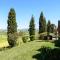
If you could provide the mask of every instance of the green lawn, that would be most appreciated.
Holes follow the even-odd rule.
[[[50,42],[45,42],[35,41],[31,41],[33,42],[21,43],[20,44],[20,45],[10,49],[2,51],[0,51],[0,60],[37,60],[33,58],[33,54],[34,55],[38,53],[40,52],[36,51],[42,47],[40,46],[45,46],[49,47],[54,48],[54,44]],[[20,40],[21,40],[21,39],[20,38]]]
[[[19,46],[13,47],[13,48],[1,51],[0,52],[0,60],[37,60],[33,58],[34,55],[40,52],[36,51],[42,47],[40,46],[44,46],[54,48],[54,46],[55,48],[54,43],[41,41],[37,40],[25,43],[22,43],[22,39],[20,38],[18,38],[19,44]],[[6,35],[0,35],[0,48],[3,47],[4,47],[8,46],[7,37]]]
[[[6,35],[0,35],[0,48],[3,47],[4,47],[8,46],[7,37]]]

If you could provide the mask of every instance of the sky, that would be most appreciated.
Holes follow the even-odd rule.
[[[46,19],[46,21],[50,20],[51,22],[52,23],[53,23],[58,26],[58,20],[60,20],[60,0],[0,0],[0,29],[7,29],[7,24],[8,14],[11,8],[14,8],[16,13],[16,17],[18,28],[19,29],[24,29],[29,28],[29,24],[32,14],[34,16],[35,20],[35,25],[37,29],[39,26],[39,17],[42,10],[43,12],[43,13]]]

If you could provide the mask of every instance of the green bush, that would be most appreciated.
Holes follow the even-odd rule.
[[[34,56],[38,59],[36,60],[60,60],[60,48],[54,48],[54,49],[47,47],[43,47],[39,50],[40,52],[40,53]]]
[[[55,46],[60,47],[60,37],[57,38],[59,39],[55,41],[54,40]]]
[[[25,36],[23,37],[22,38],[23,42],[26,43],[28,39],[28,38],[29,37]]]
[[[60,40],[56,40],[55,42],[55,46],[60,47]]]

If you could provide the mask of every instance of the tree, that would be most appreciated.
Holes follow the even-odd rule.
[[[47,28],[46,24],[46,20],[43,14],[43,12],[41,12],[39,19],[39,39],[41,39],[41,33],[46,32]]]
[[[51,33],[54,33],[55,25],[56,24],[51,24]]]
[[[44,25],[43,23],[44,27],[44,32],[48,31],[47,30],[46,20],[44,16]]]
[[[17,37],[16,35],[17,31],[17,27],[16,18],[16,14],[14,9],[12,8],[11,7],[9,14],[8,13],[8,18],[7,25],[8,23],[7,29],[8,41],[9,45],[12,47],[16,45]]]
[[[39,34],[45,32],[46,32],[46,20],[43,14],[43,12],[41,12],[39,19]]]
[[[29,27],[29,33],[31,42],[32,41],[35,39],[35,28],[34,17],[32,16]]]
[[[51,31],[51,24],[50,19],[47,24],[47,35],[49,35]]]

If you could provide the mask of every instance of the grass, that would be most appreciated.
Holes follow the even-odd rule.
[[[7,37],[6,35],[0,35],[0,48],[3,47],[4,47],[8,46]]]
[[[54,44],[49,42],[43,42],[35,41],[31,41],[33,42],[21,43],[20,45],[10,49],[2,51],[0,51],[0,60],[34,60],[36,59],[32,58],[32,56],[40,52],[36,51],[42,47],[40,46],[45,46],[49,47],[54,48]]]
[[[1,51],[0,52],[0,60],[37,60],[33,58],[33,54],[34,55],[38,53],[40,52],[36,51],[42,47],[40,46],[44,46],[54,48],[54,46],[55,48],[54,43],[41,41],[37,40],[25,43],[22,43],[22,39],[20,38],[18,38],[19,43],[20,41],[19,46],[13,47],[13,48]],[[4,47],[8,46],[7,37],[6,35],[0,35],[0,48],[3,47]]]

